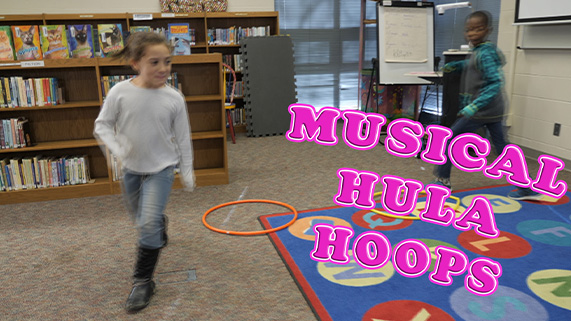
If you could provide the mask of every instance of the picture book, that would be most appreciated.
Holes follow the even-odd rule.
[[[92,30],[92,26],[88,24],[84,25],[68,25],[69,38],[68,39],[70,54],[72,58],[90,58],[94,57],[93,35]]]
[[[110,56],[124,48],[124,44],[121,24],[98,24],[99,42],[102,53],[104,57]]]
[[[67,35],[65,25],[40,25],[40,40],[42,48],[43,55],[45,59],[65,59],[69,58]]]
[[[152,30],[153,29],[149,26],[131,26],[129,31],[130,31],[131,34],[137,32],[151,32]]]
[[[173,55],[191,55],[191,37],[189,25],[188,23],[168,23],[168,35],[167,39],[171,44],[173,48]]]
[[[11,29],[9,26],[0,26],[0,61],[5,60],[15,60],[13,41]]]
[[[17,60],[25,60],[42,59],[42,53],[40,45],[40,39],[38,27],[37,25],[27,25],[23,26],[12,26],[12,31],[14,43],[14,47],[16,55]]]

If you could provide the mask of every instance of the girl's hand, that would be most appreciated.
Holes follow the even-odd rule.
[[[195,189],[196,185],[196,181],[195,176],[193,171],[190,171],[192,172],[188,174],[183,177],[184,183],[184,191],[188,192],[192,192]]]

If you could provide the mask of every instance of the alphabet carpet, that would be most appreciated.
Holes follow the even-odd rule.
[[[306,299],[319,320],[352,321],[446,321],[450,320],[487,321],[531,320],[536,321],[571,321],[571,207],[569,190],[560,200],[544,195],[541,201],[516,201],[506,198],[507,193],[515,188],[509,184],[484,188],[452,192],[462,202],[456,212],[458,217],[476,196],[486,197],[492,206],[499,234],[496,238],[486,238],[471,230],[463,231],[447,226],[432,224],[419,220],[407,220],[380,215],[365,209],[337,206],[299,212],[297,221],[286,229],[268,235]],[[357,263],[352,253],[353,243],[360,234],[372,231],[383,234],[393,248],[404,241],[422,243],[430,250],[431,260],[430,267],[421,275],[407,277],[397,271],[392,258],[380,268],[368,269]],[[436,250],[443,247],[465,253],[469,261],[481,258],[488,258],[501,264],[502,270],[496,290],[491,295],[478,295],[466,289],[467,273],[453,275],[449,286],[430,282],[429,275],[437,265],[438,257]],[[347,253],[350,258],[349,263],[322,262],[312,259],[316,236],[314,227],[319,224],[343,227],[354,231]],[[265,229],[281,226],[291,220],[293,213],[284,213],[264,215],[258,218]],[[418,216],[427,200],[421,196],[412,215]],[[379,201],[374,208],[383,212]],[[370,253],[379,252],[372,246]],[[451,200],[448,206],[454,207]]]

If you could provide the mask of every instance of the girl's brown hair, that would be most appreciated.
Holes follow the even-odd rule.
[[[153,45],[164,44],[169,50],[169,52],[172,52],[172,47],[163,35],[153,32],[137,32],[132,34],[127,38],[127,43],[124,48],[112,56],[112,57],[116,59],[120,59],[124,60],[128,62],[135,61],[139,61],[143,56],[147,47]]]

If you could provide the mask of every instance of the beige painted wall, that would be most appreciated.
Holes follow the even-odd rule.
[[[0,14],[28,14],[51,13],[115,13],[128,12],[139,13],[160,12],[159,0],[125,0],[121,1],[113,0],[101,0],[93,1],[77,0],[73,1],[65,0],[21,0],[15,1],[5,0],[1,0],[1,10]],[[274,11],[274,0],[229,0],[228,11]]]
[[[506,84],[510,101],[510,114],[507,125],[511,125],[509,132],[509,138],[512,143],[567,160],[571,160],[571,50],[520,50],[516,48],[520,40],[521,28],[513,25],[515,10],[515,0],[501,0],[501,12],[498,45],[505,54],[508,60],[506,68]],[[561,123],[560,136],[553,136],[553,128],[555,123]],[[566,169],[571,169],[571,163],[567,162]]]

